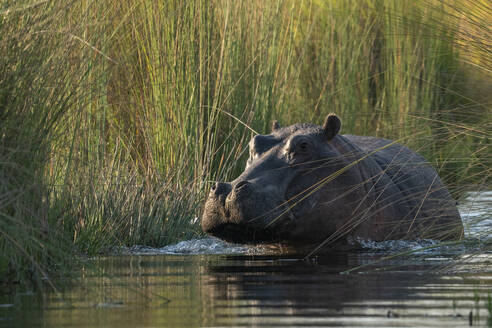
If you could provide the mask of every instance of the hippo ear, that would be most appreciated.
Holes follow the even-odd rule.
[[[272,123],[272,132],[274,132],[280,129],[281,127],[278,121],[276,120],[275,119]]]
[[[327,140],[331,140],[332,138],[336,136],[339,131],[341,126],[341,122],[339,118],[334,113],[330,113],[326,118],[324,123],[323,126],[323,130],[327,139]]]

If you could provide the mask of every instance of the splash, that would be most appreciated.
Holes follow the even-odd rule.
[[[408,240],[390,240],[378,242],[364,239],[356,237],[358,238],[349,238],[349,243],[365,250],[379,251],[390,252],[402,252],[412,250],[416,252],[419,251],[427,251],[433,248],[440,243],[438,241],[430,239]]]
[[[208,237],[206,238],[189,240],[180,242],[176,244],[167,246],[160,248],[155,248],[137,245],[130,247],[122,247],[117,249],[116,251],[121,254],[132,255],[156,255],[160,254],[171,255],[184,255],[188,254],[193,255],[205,254],[203,255],[224,254],[252,255],[269,253],[270,251],[269,246],[257,245],[253,246],[247,245],[232,244],[213,237]]]

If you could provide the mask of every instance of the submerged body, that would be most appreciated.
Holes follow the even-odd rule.
[[[454,201],[435,171],[424,158],[400,144],[385,139],[350,135],[338,135],[340,120],[331,113],[322,127],[311,124],[296,124],[282,129],[275,123],[271,135],[257,135],[250,141],[250,156],[244,172],[231,183],[215,183],[206,202],[201,226],[205,232],[229,241],[242,243],[279,242],[296,247],[324,242],[327,246],[355,238],[376,240],[429,238],[445,240],[462,238],[463,226]]]

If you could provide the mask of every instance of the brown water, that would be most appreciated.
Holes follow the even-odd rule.
[[[479,219],[479,229],[467,233],[481,239],[468,246],[436,247],[433,241],[367,243],[365,252],[336,253],[306,261],[294,256],[280,256],[269,253],[268,249],[226,244],[211,238],[190,241],[160,249],[137,247],[122,250],[128,254],[97,258],[81,271],[79,281],[59,293],[47,293],[43,302],[30,293],[14,295],[0,295],[0,327],[179,327],[254,326],[277,327],[297,326],[398,327],[449,327],[492,326],[492,306],[487,299],[492,296],[492,258],[490,236],[482,235],[491,222]],[[414,250],[411,255],[384,259],[393,251]],[[478,206],[483,215],[490,215],[490,206]],[[474,219],[480,216],[477,209],[467,213]],[[358,267],[349,273],[342,273]]]

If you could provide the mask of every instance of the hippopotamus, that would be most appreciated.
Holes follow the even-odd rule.
[[[327,245],[362,239],[376,241],[403,239],[411,240],[428,238],[438,240],[457,240],[463,237],[463,225],[455,202],[436,172],[424,158],[401,144],[387,139],[366,136],[340,135],[341,121],[335,114],[328,114],[322,126],[306,123],[301,123],[282,128],[275,120],[271,134],[254,136],[249,143],[249,155],[244,172],[231,182],[216,182],[212,186],[205,204],[201,224],[203,231],[224,240],[239,243],[279,243],[295,247],[299,246],[320,244]]]

